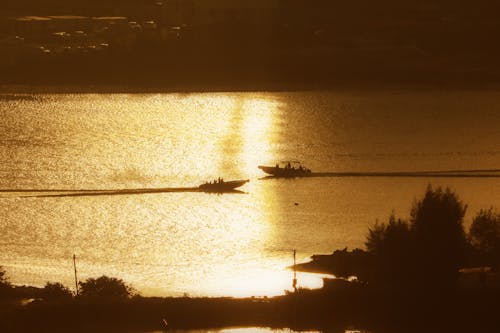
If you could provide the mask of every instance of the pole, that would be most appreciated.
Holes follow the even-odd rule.
[[[298,304],[297,305],[298,301],[297,297],[299,296],[297,292],[297,286],[296,265],[296,251],[294,248],[293,253],[294,267],[294,271],[293,286],[294,292],[291,299],[292,299],[292,313],[293,317],[292,320],[293,326],[297,327],[298,317],[298,312],[297,308]]]
[[[294,292],[297,292],[297,284],[296,267],[296,250],[293,251],[294,267],[294,271],[293,286]]]
[[[77,297],[79,293],[78,284],[77,274],[76,263],[76,255],[74,253],[73,257],[74,269],[75,285],[76,295]]]

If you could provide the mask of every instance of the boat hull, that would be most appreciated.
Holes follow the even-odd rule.
[[[232,181],[226,181],[215,183],[206,183],[199,186],[199,190],[206,192],[229,192],[233,191],[237,188],[240,187],[246,183],[250,181],[248,180],[236,180]]]
[[[306,177],[311,175],[311,171],[307,170],[308,169],[303,169],[285,168],[273,166],[258,166],[259,169],[270,175],[277,177],[293,178],[294,177]]]

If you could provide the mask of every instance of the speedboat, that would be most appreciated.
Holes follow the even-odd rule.
[[[299,161],[283,161],[278,163],[274,166],[265,166],[261,165],[257,167],[266,173],[276,177],[306,177],[311,175],[311,170],[302,166]]]
[[[198,186],[201,191],[208,192],[228,192],[232,191],[250,181],[248,180],[240,180],[224,181],[224,180],[220,178],[211,182],[207,182]]]

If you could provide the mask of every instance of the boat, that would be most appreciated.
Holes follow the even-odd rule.
[[[233,191],[237,188],[240,187],[249,181],[248,179],[246,180],[239,180],[225,181],[221,178],[217,179],[212,182],[207,182],[198,186],[201,191],[208,192],[228,192]]]
[[[265,166],[261,165],[257,167],[269,175],[277,177],[284,177],[288,178],[299,177],[306,177],[311,175],[311,170],[301,165],[300,161],[283,161],[278,163],[274,166]]]

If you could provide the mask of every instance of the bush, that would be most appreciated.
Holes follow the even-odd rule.
[[[96,279],[92,278],[87,279],[85,282],[79,282],[79,297],[84,298],[105,301],[116,301],[125,300],[134,295],[134,291],[132,287],[128,286],[123,280],[111,277],[103,276]]]
[[[9,285],[10,285],[9,281],[7,277],[5,269],[1,266],[0,267],[0,286]]]
[[[408,223],[391,215],[388,224],[377,224],[372,228],[369,229],[369,233],[365,244],[369,253],[374,254],[374,270],[373,277],[377,283],[388,284],[394,286],[401,286],[405,285],[411,281],[414,274],[413,270],[414,250],[414,240]]]
[[[495,213],[491,207],[489,210],[482,210],[474,217],[473,222],[469,231],[469,239],[472,246],[478,253],[480,257],[479,263],[483,265],[489,265],[497,268],[500,264],[500,214]]]
[[[430,280],[438,284],[448,284],[455,281],[458,277],[458,269],[465,264],[465,252],[467,248],[467,242],[463,226],[463,220],[467,207],[459,199],[457,195],[449,189],[443,190],[439,187],[435,191],[429,185],[423,199],[414,204],[411,213],[411,226],[415,239],[416,249],[418,251],[415,263],[421,272],[420,277],[424,280]]]
[[[5,297],[9,295],[12,290],[11,285],[6,273],[5,269],[1,266],[0,267],[0,297]]]
[[[72,294],[70,290],[66,287],[60,283],[55,283],[47,282],[41,293],[43,298],[46,300],[49,300],[64,301],[72,299]]]
[[[367,250],[373,254],[384,256],[389,254],[396,249],[399,249],[410,240],[410,229],[408,223],[400,219],[396,219],[395,215],[390,215],[389,222],[387,225],[383,224],[377,224],[372,228],[370,228],[366,243],[365,243]]]
[[[457,195],[448,189],[444,190],[440,188],[434,190],[429,185],[423,198],[415,202],[412,208],[410,223],[396,218],[393,214],[389,220],[388,224],[375,225],[369,232],[366,243],[367,250],[374,256],[374,277],[377,282],[388,285],[404,285],[410,283],[416,286],[428,287],[433,286],[439,287],[450,286],[458,279],[458,269],[464,264],[467,245],[463,224],[466,207],[459,199]]]

